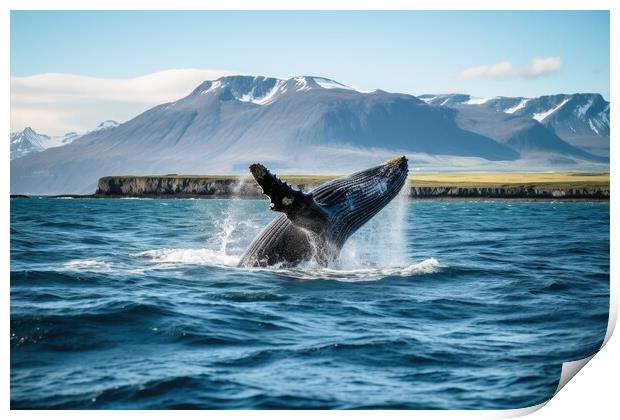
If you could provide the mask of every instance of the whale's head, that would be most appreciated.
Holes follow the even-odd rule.
[[[326,183],[316,188],[312,193],[314,200],[323,207],[329,214],[334,235],[333,239],[338,245],[342,245],[351,235],[380,211],[397,195],[405,183],[408,175],[408,163],[405,156],[399,156],[389,160],[382,164]]]

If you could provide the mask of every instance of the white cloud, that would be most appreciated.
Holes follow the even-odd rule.
[[[462,71],[458,75],[458,79],[487,78],[503,78],[526,77],[532,78],[556,72],[561,70],[563,64],[561,58],[557,57],[549,57],[545,58],[534,58],[529,65],[521,67],[517,67],[509,61],[502,61],[494,64],[477,66],[468,68]]]
[[[535,77],[543,75],[548,73],[552,73],[561,70],[563,64],[561,59],[558,57],[550,57],[546,58],[534,58],[531,63],[527,68],[523,69],[523,76]]]
[[[509,75],[513,72],[513,67],[511,62],[507,61],[503,61],[490,65],[484,65],[473,67],[468,68],[462,71],[459,75],[459,79],[484,78],[500,78],[505,77]]]
[[[25,77],[11,77],[11,131],[17,131],[29,126],[42,133],[53,135],[59,135],[70,131],[83,132],[93,128],[102,121],[111,119],[123,122],[153,106],[178,99],[188,94],[200,83],[205,80],[212,80],[232,73],[228,71],[218,70],[184,69],[172,69],[129,79],[108,79],[66,74],[43,74]]]

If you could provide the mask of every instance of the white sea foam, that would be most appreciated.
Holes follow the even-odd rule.
[[[108,272],[112,271],[112,267],[110,263],[104,261],[93,259],[75,259],[67,262],[63,264],[63,267],[68,270],[75,271],[83,271],[104,272]]]
[[[251,268],[242,268],[236,267],[241,257],[237,255],[228,255],[223,252],[204,248],[200,249],[173,249],[165,248],[145,251],[131,255],[140,258],[147,258],[163,268],[168,267],[177,267],[181,265],[199,265],[235,269],[242,271],[275,273],[284,276],[296,279],[307,280],[326,279],[346,282],[367,281],[374,281],[389,277],[408,277],[417,275],[434,273],[441,269],[441,265],[437,259],[429,258],[417,263],[400,266],[376,266],[352,267],[348,261],[343,265],[340,261],[332,267],[323,267],[314,262],[308,262],[292,268],[279,266]]]
[[[199,265],[222,266],[236,266],[239,260],[239,256],[229,255],[223,252],[205,248],[195,249],[180,249],[165,248],[161,249],[155,249],[133,254],[130,256],[148,258],[153,262],[158,264],[173,265]]]
[[[145,268],[130,266],[129,265],[117,262],[110,262],[99,259],[75,259],[67,262],[63,264],[63,269],[67,271],[76,272],[108,273],[142,274],[146,271]]]
[[[377,281],[389,277],[409,277],[418,275],[435,273],[441,269],[441,264],[434,258],[430,258],[417,263],[404,266],[384,267],[362,267],[358,268],[324,267],[318,266],[312,263],[293,268],[271,268],[253,269],[251,270],[271,271],[285,276],[303,280],[316,280],[320,279],[347,282]]]

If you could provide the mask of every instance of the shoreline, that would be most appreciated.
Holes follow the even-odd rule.
[[[34,199],[38,198],[61,199],[84,199],[107,200],[138,200],[142,199],[153,200],[261,200],[268,201],[267,197],[248,197],[213,195],[182,195],[178,194],[164,195],[144,195],[140,196],[108,195],[84,194],[36,195],[30,196],[28,195],[19,194],[15,195],[11,195],[10,199]],[[564,197],[473,197],[457,196],[413,197],[409,196],[407,201],[416,202],[429,202],[433,201],[448,202],[520,202],[524,203],[533,202],[581,202],[604,203],[610,202],[609,196],[603,197],[572,197],[568,198]]]
[[[610,173],[585,173],[551,172],[549,173],[422,173],[410,174],[402,193],[413,201],[598,201],[608,202],[610,198]],[[252,177],[204,175],[184,175],[170,174],[149,176],[108,176],[99,178],[96,191],[92,194],[58,194],[44,196],[61,199],[141,198],[156,199],[266,199],[260,187]],[[306,192],[338,176],[336,175],[286,175],[281,178],[292,186]],[[10,199],[20,199],[29,198],[27,194],[12,194]]]

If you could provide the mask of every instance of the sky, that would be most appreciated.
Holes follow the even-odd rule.
[[[158,11],[142,12],[120,11],[11,11],[11,131],[29,126],[49,134],[86,130],[107,119],[126,120],[154,105],[184,96],[202,80],[229,74],[247,74],[288,78],[300,75],[324,76],[362,90],[378,89],[413,94],[459,92],[481,97],[498,96],[519,96],[528,97],[560,93],[595,92],[609,99],[609,13],[605,11],[517,11],[495,12],[473,11],[367,11],[294,11],[282,12],[260,11]]]

